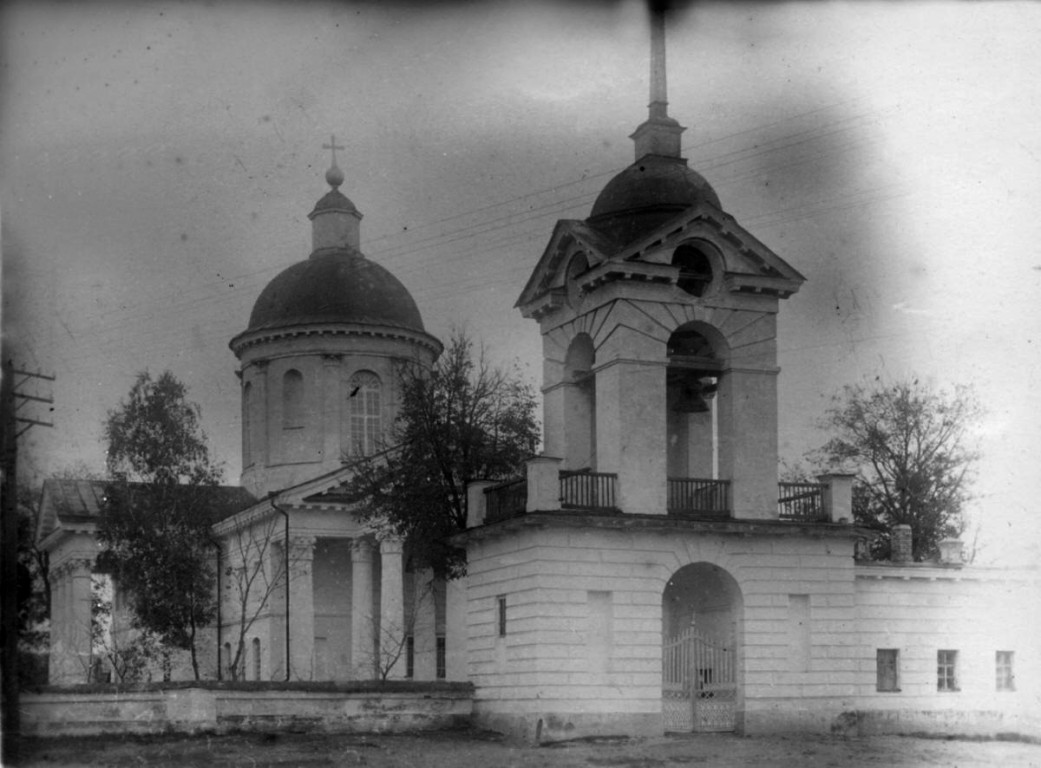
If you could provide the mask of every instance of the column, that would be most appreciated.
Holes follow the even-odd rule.
[[[434,680],[436,676],[436,612],[435,593],[433,587],[433,572],[428,568],[413,574],[415,579],[414,623],[413,628],[415,654],[414,673],[414,680]]]
[[[467,581],[464,577],[448,581],[446,585],[446,618],[445,625],[446,659],[446,679],[450,681],[468,681],[467,661],[468,615],[467,606]]]
[[[59,597],[58,603],[52,603],[52,616],[60,617],[52,626],[50,682],[62,684],[84,683],[88,681],[91,658],[91,585],[92,561],[84,558],[77,558],[65,562],[57,570],[57,583],[51,596]]]
[[[65,678],[66,673],[65,642],[67,609],[66,570],[64,564],[51,568],[50,575],[51,601],[48,682],[52,684],[61,684],[67,682]]]
[[[406,639],[409,630],[405,625],[403,597],[403,573],[402,540],[396,537],[389,537],[379,542],[381,559],[380,622],[378,639],[379,645],[379,675],[391,679],[399,679],[405,677],[406,667]]]
[[[355,679],[369,680],[374,678],[376,649],[375,642],[375,631],[378,617],[374,615],[373,574],[373,563],[374,555],[372,542],[364,538],[355,538],[352,543],[351,555],[352,561],[352,606],[351,629],[351,660]]]
[[[290,550],[289,561],[289,582],[290,598],[289,602],[290,680],[314,680],[314,610],[313,565],[315,538],[308,536],[293,536],[289,543]]]

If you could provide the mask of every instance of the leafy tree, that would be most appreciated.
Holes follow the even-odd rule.
[[[92,578],[91,605],[91,681],[98,682],[104,661],[113,676],[111,682],[120,683],[137,682],[148,678],[149,668],[157,659],[164,669],[169,668],[168,654],[148,631],[133,631],[126,627],[120,627],[112,597],[112,585],[105,575],[94,574]]]
[[[465,572],[464,554],[446,543],[445,538],[467,527],[466,485],[470,480],[508,478],[523,473],[524,461],[536,451],[539,439],[535,393],[516,371],[490,367],[482,352],[474,356],[473,343],[465,334],[457,332],[431,371],[416,365],[404,365],[400,370],[401,407],[389,438],[394,447],[375,459],[359,463],[351,490],[363,503],[363,514],[376,524],[403,538],[416,567],[431,567],[437,576],[454,577]]]
[[[186,400],[186,387],[168,371],[153,379],[148,372],[140,372],[127,398],[109,414],[105,426],[109,478],[97,533],[105,548],[98,564],[113,574],[118,586],[128,592],[137,627],[155,635],[163,644],[188,651],[195,677],[200,678],[196,646],[201,628],[212,622],[215,616],[213,545],[210,539],[210,525],[223,503],[218,490],[222,471],[210,458],[197,404]]]
[[[963,510],[968,499],[977,453],[969,443],[969,431],[983,413],[971,390],[960,386],[951,393],[936,391],[915,381],[888,384],[846,386],[825,415],[824,427],[835,435],[813,456],[820,465],[842,465],[857,473],[853,496],[855,522],[880,531],[871,554],[877,559],[887,559],[890,551],[889,531],[897,524],[911,525],[914,560],[925,560],[936,556],[941,539],[958,535],[964,530]]]

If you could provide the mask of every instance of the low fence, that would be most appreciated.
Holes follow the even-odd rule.
[[[524,514],[527,503],[527,478],[521,478],[484,489],[486,512],[484,522],[490,523]]]
[[[567,508],[592,509],[616,509],[615,487],[617,478],[617,474],[585,471],[560,471],[560,495],[562,507]]]
[[[473,690],[469,683],[230,683],[202,682],[186,684],[145,684],[133,686],[80,686],[70,689],[46,689],[38,693],[21,693],[20,702],[22,734],[32,736],[68,736],[75,735],[221,732],[238,731],[400,732],[468,727],[471,721]]]
[[[730,515],[729,493],[730,481],[722,480],[687,478],[667,478],[667,509],[670,514],[687,514],[711,517],[722,517]]]
[[[824,504],[824,493],[826,485],[817,483],[804,483],[782,482],[779,486],[778,515],[780,520],[797,521],[810,521],[815,522],[828,520]]]

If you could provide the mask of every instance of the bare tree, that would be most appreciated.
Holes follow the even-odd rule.
[[[819,466],[847,466],[858,473],[852,494],[856,522],[880,531],[871,551],[875,559],[887,559],[890,547],[889,534],[895,524],[908,524],[912,527],[914,560],[924,560],[936,555],[940,539],[961,534],[966,527],[962,514],[969,499],[977,453],[971,434],[983,411],[971,389],[957,386],[952,392],[937,391],[915,380],[895,383],[847,386],[826,413],[823,425],[833,436],[814,456]]]
[[[416,621],[422,607],[434,600],[433,580],[426,580],[417,584],[413,581],[414,586],[410,593],[410,599],[404,607],[403,617],[400,622],[390,620],[386,617],[369,616],[376,635],[377,643],[374,653],[373,666],[377,679],[385,682],[403,657],[408,655],[410,639],[415,638]]]
[[[234,680],[243,679],[245,667],[246,639],[259,618],[270,609],[273,599],[283,589],[288,589],[300,558],[290,546],[287,558],[285,548],[289,544],[281,539],[282,530],[276,517],[269,517],[246,524],[228,536],[223,574],[229,602],[233,612],[235,629],[231,643],[233,648],[231,658],[224,660],[225,669]]]

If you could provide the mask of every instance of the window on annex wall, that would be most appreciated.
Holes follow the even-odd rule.
[[[283,375],[282,388],[282,413],[283,429],[297,429],[304,427],[304,383],[303,376],[298,370],[290,369]]]
[[[415,667],[415,640],[413,635],[408,635],[406,638],[406,672],[405,674],[406,678],[411,679],[414,677]]]
[[[505,637],[507,632],[506,601],[506,596],[498,596],[497,601],[497,615],[498,637]]]
[[[899,692],[899,649],[876,649],[876,690],[880,692]]]
[[[351,377],[348,386],[350,433],[350,447],[351,455],[358,456],[372,455],[378,451],[382,435],[382,425],[381,380],[372,372],[360,372]]]
[[[996,651],[996,691],[1015,691],[1015,682],[1013,660],[1014,662],[1014,652],[1010,651]]]
[[[252,652],[253,674],[253,679],[257,681],[261,680],[261,642],[259,638],[254,638],[252,641]]]
[[[937,655],[937,691],[959,691],[957,663],[958,652],[955,650],[938,650]]]

